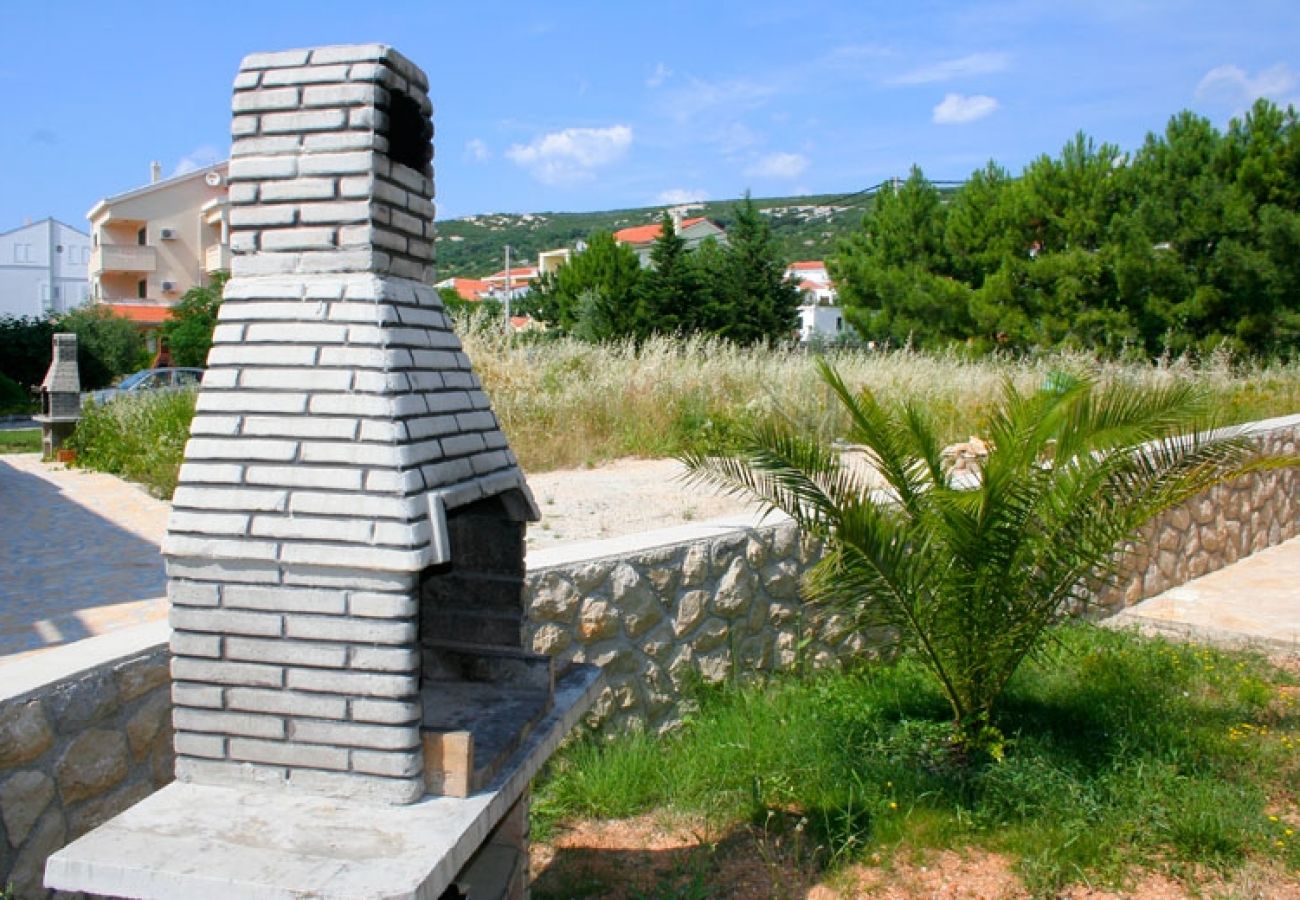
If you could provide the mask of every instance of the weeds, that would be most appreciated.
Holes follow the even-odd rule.
[[[83,410],[83,415],[66,446],[77,452],[76,465],[120,476],[145,485],[155,496],[170,497],[174,490],[195,405],[195,392],[191,391],[142,392],[139,396],[119,397],[105,404],[88,404]]]
[[[1008,735],[1005,759],[975,767],[954,764],[948,709],[918,663],[909,658],[851,673],[827,674],[712,690],[691,723],[671,738],[632,736],[610,744],[579,742],[556,759],[538,787],[534,812],[541,835],[566,818],[628,816],[653,810],[708,817],[719,827],[744,822],[769,845],[777,840],[825,866],[919,850],[974,846],[1011,855],[1031,890],[1048,894],[1080,879],[1119,886],[1137,865],[1204,866],[1227,874],[1259,861],[1300,869],[1293,792],[1300,770],[1294,749],[1300,722],[1288,677],[1253,656],[1179,646],[1074,624],[1058,631],[1052,648],[1017,673],[996,724]]]

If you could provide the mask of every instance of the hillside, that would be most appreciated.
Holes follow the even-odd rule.
[[[512,259],[521,264],[535,262],[538,251],[569,247],[598,229],[610,231],[655,221],[667,206],[593,212],[565,213],[486,214],[438,222],[436,245],[438,277],[480,277],[503,268],[504,246],[512,247]],[[834,247],[838,237],[857,227],[871,200],[871,193],[863,192],[851,194],[755,199],[755,203],[771,222],[773,233],[787,261],[824,258]],[[691,203],[687,216],[706,216],[726,228],[732,220],[734,200]]]

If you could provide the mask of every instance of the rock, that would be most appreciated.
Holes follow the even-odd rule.
[[[0,811],[10,842],[15,846],[21,846],[31,829],[49,805],[54,796],[55,787],[53,780],[47,775],[37,770],[26,770],[16,773],[0,784]]]
[[[126,738],[118,732],[101,729],[89,729],[73,740],[55,766],[55,775],[64,806],[101,794],[122,781],[126,776],[129,768]]]
[[[673,619],[673,631],[676,636],[680,637],[694,629],[702,619],[707,605],[708,595],[703,591],[687,591],[678,601],[676,613]]]
[[[37,898],[46,896],[43,881],[46,858],[67,843],[67,829],[61,813],[56,807],[52,807],[44,815],[33,830],[27,843],[17,855],[11,875],[15,898]]]
[[[779,560],[790,560],[796,558],[799,545],[799,530],[793,523],[776,526],[773,530],[771,548],[772,556]]]
[[[529,615],[534,618],[546,621],[563,622],[571,622],[581,602],[581,596],[573,584],[556,572],[546,572],[537,579],[529,593]]]
[[[589,598],[582,602],[578,626],[579,637],[584,642],[590,642],[612,638],[618,634],[619,624],[617,611],[612,604],[604,600]]]
[[[156,736],[165,726],[170,717],[171,705],[170,697],[165,693],[160,693],[143,704],[128,720],[125,728],[132,757],[137,762],[143,760],[150,750]]]
[[[746,544],[745,553],[745,559],[753,569],[760,569],[767,563],[769,552],[767,546],[761,539],[756,536],[751,535]]]
[[[116,675],[117,689],[122,702],[129,702],[154,690],[165,687],[170,683],[170,678],[166,654],[159,654],[144,661],[135,661],[124,666],[117,670]]]
[[[723,645],[727,642],[730,630],[726,622],[719,619],[710,619],[702,626],[695,636],[692,645],[697,653],[704,653]]]
[[[611,597],[620,610],[625,634],[630,638],[640,637],[664,619],[664,612],[652,587],[633,567],[625,563],[617,565],[610,578]]]
[[[8,768],[26,763],[39,757],[53,744],[54,736],[40,702],[35,700],[0,708],[0,767]]]
[[[697,543],[691,545],[686,551],[682,564],[682,585],[692,587],[698,587],[707,579],[709,571],[709,557],[707,544]]]
[[[595,562],[575,567],[570,573],[573,584],[580,596],[585,596],[594,593],[603,585],[609,574],[609,564],[602,562]]]
[[[550,656],[555,656],[569,647],[572,642],[572,636],[568,631],[553,623],[545,623],[538,628],[532,637],[531,644],[534,652]]]
[[[799,589],[799,578],[798,567],[793,561],[783,560],[771,564],[762,571],[762,586],[769,597],[779,600],[793,600],[797,598]]]
[[[756,581],[753,573],[742,558],[736,558],[730,563],[718,584],[712,605],[715,612],[725,617],[732,618],[741,614],[752,601],[755,593]]]
[[[88,676],[64,685],[49,693],[45,699],[47,709],[57,731],[62,734],[73,734],[83,731],[86,727],[110,717],[120,709],[121,701],[117,681],[110,672],[97,671]]]

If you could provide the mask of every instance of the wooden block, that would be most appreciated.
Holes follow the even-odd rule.
[[[426,788],[431,794],[466,798],[471,793],[474,764],[473,734],[468,731],[436,732],[421,732]]]

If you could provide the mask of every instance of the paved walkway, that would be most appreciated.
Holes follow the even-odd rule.
[[[42,463],[36,454],[0,455],[0,657],[5,659],[123,627],[166,617],[166,582],[159,546],[165,530],[169,505],[148,495],[142,488],[111,476]]]
[[[168,504],[115,477],[42,463],[35,454],[0,456],[0,665],[21,655],[132,625],[166,618],[164,567],[158,549],[166,528]],[[1227,644],[1253,645],[1300,654],[1300,537],[1138,604],[1112,619],[1111,623]]]

